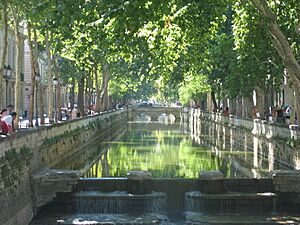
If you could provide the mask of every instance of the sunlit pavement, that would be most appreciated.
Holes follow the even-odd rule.
[[[21,129],[25,129],[30,128],[30,124],[28,119],[24,119],[26,120],[20,120],[19,123],[19,128]],[[42,126],[49,125],[51,124],[49,118],[45,118],[45,124]],[[36,120],[34,118],[33,121],[33,126],[35,127]],[[39,117],[38,121],[39,127],[41,124],[40,118]]]

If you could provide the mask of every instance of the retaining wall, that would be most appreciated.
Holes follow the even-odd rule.
[[[70,157],[79,150],[82,146],[87,145],[96,140],[112,134],[122,126],[126,125],[127,119],[127,110],[119,110],[92,116],[46,126],[42,126],[37,128],[32,128],[27,130],[14,133],[10,136],[4,138],[0,138],[0,225],[22,225],[29,224],[33,216],[33,203],[31,197],[31,188],[30,181],[33,174],[45,168],[52,168]]]

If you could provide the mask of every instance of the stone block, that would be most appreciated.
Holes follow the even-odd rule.
[[[275,190],[275,191],[282,192],[289,192],[300,193],[300,171],[296,170],[278,170],[280,171],[275,171],[273,177],[273,182]]]
[[[130,180],[137,180],[139,181],[148,180],[152,178],[152,174],[148,171],[136,170],[132,170],[127,173],[127,179]]]
[[[201,171],[199,174],[199,178],[202,180],[214,180],[223,179],[224,177],[222,172],[218,171]]]

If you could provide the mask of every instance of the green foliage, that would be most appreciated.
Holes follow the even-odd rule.
[[[118,98],[145,98],[155,95],[161,99],[176,99],[179,95],[182,101],[187,102],[192,99],[201,97],[203,93],[213,90],[219,98],[248,95],[257,87],[264,89],[273,86],[278,89],[282,81],[282,75],[283,69],[282,62],[269,39],[265,23],[251,2],[243,1],[207,0],[209,1],[181,0],[160,1],[156,0],[123,0],[101,1],[67,0],[63,1],[29,0],[24,1],[14,0],[12,4],[20,6],[20,15],[39,29],[40,43],[43,44],[45,32],[50,30],[51,36],[52,52],[66,59],[60,60],[59,66],[61,77],[66,84],[72,76],[78,79],[81,75],[77,72],[83,69],[90,74],[93,67],[97,63],[100,72],[103,64],[109,65],[111,76],[110,94]],[[288,1],[268,1],[269,5],[275,12],[281,27],[287,35],[295,53],[299,52],[299,19],[300,3],[296,0]]]
[[[194,100],[198,99],[200,100],[203,96],[206,93],[210,91],[210,87],[208,82],[208,78],[204,75],[203,74],[197,75],[197,76],[192,73],[187,73],[184,78],[184,82],[182,82],[180,87],[179,90],[179,99],[182,104],[188,104],[190,100]]]

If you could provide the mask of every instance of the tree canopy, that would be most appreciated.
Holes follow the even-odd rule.
[[[50,1],[44,0],[18,1],[10,1],[11,6],[16,8],[20,19],[31,23],[38,32],[40,45],[45,46],[49,42],[52,57],[62,57],[74,66],[66,67],[66,63],[57,67],[61,69],[62,78],[68,83],[74,78],[78,80],[83,79],[80,83],[86,86],[91,85],[98,90],[99,99],[109,94],[123,100],[125,96],[139,99],[155,96],[161,100],[179,99],[184,103],[194,100],[204,98],[206,93],[211,92],[216,99],[233,98],[252,95],[253,90],[260,92],[271,86],[277,90],[282,82],[284,67],[288,70],[290,79],[296,90],[299,85],[300,74],[299,57],[299,18],[300,4],[297,0],[281,1],[254,0],[250,1],[212,0],[205,1],[189,0],[172,0],[168,1],[150,0],[112,0],[108,1],[90,0],[68,0]],[[98,86],[98,78],[100,83],[107,83],[107,85]],[[70,72],[65,71],[70,67]],[[57,60],[58,64],[63,61]]]

